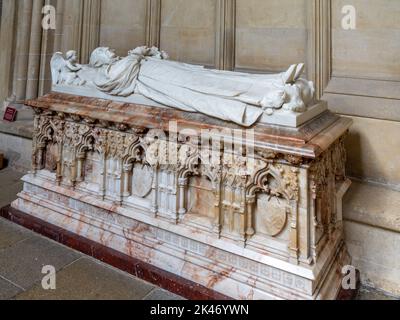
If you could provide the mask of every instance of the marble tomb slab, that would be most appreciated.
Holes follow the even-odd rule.
[[[258,123],[250,129],[251,135],[241,134],[245,147],[254,136],[253,150],[220,147],[216,162],[208,162],[214,153],[200,148],[196,135],[202,130],[212,130],[223,139],[229,136],[229,130],[244,130],[240,126],[200,114],[137,104],[53,92],[45,96],[27,102],[35,111],[32,171],[23,178],[24,189],[13,204],[13,208],[66,230],[138,259],[234,299],[335,299],[341,287],[341,269],[352,261],[343,242],[342,198],[350,184],[345,173],[346,154],[344,143],[351,121],[326,111],[297,128]],[[178,151],[177,163],[162,163],[160,156],[169,154],[168,142]],[[155,129],[164,131],[165,136],[154,134]],[[176,124],[178,133],[171,129],[171,121]],[[233,139],[232,146],[241,142]]]

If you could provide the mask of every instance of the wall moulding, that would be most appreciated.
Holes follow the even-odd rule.
[[[365,96],[351,95],[346,95],[339,93],[332,93],[326,92],[322,98],[329,101],[330,109],[336,113],[349,116],[375,119],[378,121],[382,120],[400,122],[400,100],[379,98]]]
[[[83,62],[85,63],[89,61],[89,57],[93,50],[99,46],[100,32],[101,3],[101,0],[84,0],[82,6],[83,4],[82,15],[82,24],[81,31],[82,29],[81,48],[81,57]]]
[[[215,54],[216,60],[216,68],[224,70],[234,70],[235,66],[235,45],[236,14],[236,0],[217,0],[217,12],[216,16],[217,20],[216,25],[217,29],[216,34],[216,50]]]
[[[346,76],[338,76],[333,68],[333,46],[338,44],[333,44],[333,6],[333,0],[310,0],[307,8],[308,16],[309,34],[308,73],[308,77],[315,82],[317,96],[329,102],[330,109],[340,114],[386,120],[400,121],[400,82],[389,77],[387,79],[377,78],[365,78]]]
[[[304,45],[306,49],[306,54],[305,58],[307,78],[311,80],[315,83],[317,98],[321,98],[326,87],[331,77],[331,0],[307,0],[304,7],[305,19],[305,26],[307,34],[307,41]],[[255,73],[276,72],[279,70],[273,70],[250,69],[234,65],[234,70]],[[237,52],[237,43],[235,43],[234,51]]]
[[[161,19],[161,7],[162,3],[161,0],[147,0],[146,17],[146,46],[150,47],[154,46],[159,47],[160,45]]]
[[[330,80],[331,76],[331,0],[312,0],[307,2],[307,13],[309,33],[308,42],[308,63],[307,68],[308,78],[314,81],[315,85],[317,98],[322,98],[324,91]]]

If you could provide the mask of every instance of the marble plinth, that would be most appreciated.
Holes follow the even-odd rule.
[[[235,299],[335,299],[341,287],[341,268],[351,262],[343,240],[341,200],[350,184],[345,175],[345,160],[344,137],[352,121],[326,112],[296,129],[276,126],[258,125],[242,134],[239,140],[235,134],[229,149],[227,144],[220,145],[217,151],[201,147],[195,133],[210,129],[218,136],[226,138],[230,129],[237,133],[240,127],[207,117],[178,111],[57,93],[53,93],[27,103],[36,111],[32,172],[24,177],[24,189],[11,207],[34,217],[142,261]],[[176,162],[162,161],[166,156],[170,161],[170,150],[177,150]],[[245,148],[234,148],[243,139]],[[170,120],[177,126],[177,132],[173,131]]]

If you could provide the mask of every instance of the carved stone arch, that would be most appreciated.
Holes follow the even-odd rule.
[[[75,187],[76,182],[80,182],[83,181],[83,170],[84,172],[83,164],[86,157],[87,152],[94,149],[96,138],[94,130],[88,125],[74,122],[66,122],[64,132],[63,150],[63,154],[67,145],[68,147],[68,154],[70,155],[70,159],[66,162],[64,155],[63,156],[63,167],[67,166],[70,170],[69,179],[73,187]]]
[[[212,182],[213,186],[217,183],[219,184],[221,179],[221,165],[217,166],[211,164],[207,165],[200,152],[195,152],[179,164],[180,169],[178,171],[178,179],[186,179],[192,176],[197,176],[201,175],[204,176]]]
[[[205,176],[212,182],[213,186],[213,188],[217,187],[217,185],[219,186],[221,182],[221,178],[220,171],[218,168],[211,169],[206,165],[202,164],[200,167],[201,174]]]
[[[197,147],[194,147],[188,144],[184,144],[179,147],[177,156],[178,174],[178,179],[187,179],[191,175],[196,176],[200,174],[199,168],[202,161]]]
[[[45,151],[47,146],[49,142],[53,140],[54,130],[49,121],[43,121],[39,127],[39,131],[34,140],[34,145],[32,157],[32,162],[34,173],[38,170],[42,170],[45,166],[44,161],[45,163]]]
[[[83,136],[81,141],[76,147],[77,156],[79,154],[83,154],[89,151],[93,150],[94,143],[95,139],[94,135],[89,131]]]
[[[141,142],[137,139],[136,141],[128,146],[127,151],[125,156],[122,160],[123,168],[123,196],[128,197],[132,195],[133,182],[131,180],[133,176],[134,172],[133,173],[135,163],[142,163],[150,167],[152,166],[146,162],[146,145]],[[153,167],[153,176],[155,170]],[[145,196],[145,193],[139,196]],[[146,195],[151,192],[150,191],[146,193]]]
[[[38,145],[43,145],[45,146],[48,142],[53,140],[54,129],[52,127],[50,122],[47,122],[43,124],[43,125],[40,129],[39,133],[37,136],[36,141]]]
[[[203,164],[205,162],[200,153],[197,153],[187,158],[185,165],[178,171],[178,179],[186,180],[192,176],[205,176],[212,184],[214,189],[219,186],[220,182],[220,174],[217,174],[220,172],[219,168],[213,167],[214,169],[210,169],[211,165]],[[215,185],[218,184],[218,186]]]
[[[201,159],[197,153],[188,156],[187,158],[183,158],[178,155],[178,170],[177,174],[178,190],[178,219],[183,217],[187,212],[186,204],[187,205],[186,193],[188,185],[189,179],[192,176],[199,176],[200,174],[199,168]]]
[[[146,150],[146,146],[142,143],[138,141],[134,143],[129,145],[125,156],[122,160],[123,160],[123,165],[126,166],[132,165],[136,162],[145,162],[146,156],[145,158]]]
[[[258,192],[265,192],[272,195],[276,196],[280,196],[284,197],[287,201],[291,201],[292,197],[289,193],[283,180],[283,173],[279,171],[279,170],[272,166],[267,166],[267,167],[257,172],[251,180],[251,181],[246,188],[246,198],[249,199],[254,198]],[[278,187],[271,188],[268,178],[271,177],[278,183]]]
[[[288,205],[285,211],[279,214],[275,217],[271,217],[271,221],[268,221],[269,225],[267,227],[269,235],[275,237],[282,233],[287,225],[289,216],[294,213],[291,207],[292,197],[287,190],[283,175],[283,171],[270,165],[257,172],[251,180],[246,189],[247,215],[247,231],[246,233],[249,237],[255,233],[254,222],[254,216],[253,218],[256,202],[257,193],[264,193],[276,197],[282,197],[287,201]],[[277,183],[276,187],[271,185],[271,177]]]
[[[222,181],[222,165],[216,166],[201,164],[200,169],[201,174],[208,178],[211,182],[213,190],[214,196],[214,214],[213,231],[219,238],[222,229],[221,222],[222,216],[221,211],[222,205],[221,201],[222,199],[221,195]]]
[[[56,174],[56,178],[57,184],[60,184],[62,180],[62,166],[63,148],[64,134],[65,124],[64,115],[62,114],[58,114],[57,116],[49,121],[51,126],[53,130],[53,142],[56,146],[57,150],[56,158],[55,159]]]
[[[183,158],[181,153],[178,157],[178,169],[177,173],[178,185],[178,196],[179,206],[178,210],[179,216],[183,216],[187,212],[186,205],[186,191],[190,177],[201,176],[201,172],[200,169],[202,160],[198,152],[187,155],[187,158]]]
[[[180,183],[179,181],[187,181],[185,182],[181,182],[183,183],[181,184],[186,184],[186,183],[189,178],[195,176],[199,176],[199,172],[196,172],[196,170],[192,170],[191,168],[185,168],[183,169],[178,171],[178,181]]]
[[[178,219],[183,217],[187,213],[186,205],[186,201],[185,197],[189,181],[189,178],[198,176],[207,178],[211,183],[214,195],[214,211],[213,232],[219,234],[221,230],[221,166],[217,167],[210,165],[206,165],[201,153],[195,152],[188,157],[184,163],[184,166],[181,162],[181,167],[178,171],[178,199],[179,203],[178,214],[179,215]]]
[[[247,213],[248,221],[247,226],[249,231],[254,233],[253,217],[254,211],[254,207],[256,200],[256,194],[263,191],[272,196],[277,197],[284,197],[287,202],[286,211],[284,214],[286,215],[286,219],[285,223],[281,229],[276,235],[278,235],[283,231],[285,226],[290,222],[290,242],[288,247],[291,260],[295,263],[298,263],[298,203],[299,199],[298,180],[298,169],[286,168],[280,165],[270,165],[256,173],[252,179],[246,190],[247,200]],[[268,177],[272,176],[278,184],[277,186],[271,188],[268,182]]]

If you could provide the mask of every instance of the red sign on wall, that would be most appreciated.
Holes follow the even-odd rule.
[[[7,107],[4,114],[3,120],[11,122],[14,122],[16,118],[17,112],[17,110],[16,109],[11,107]]]

